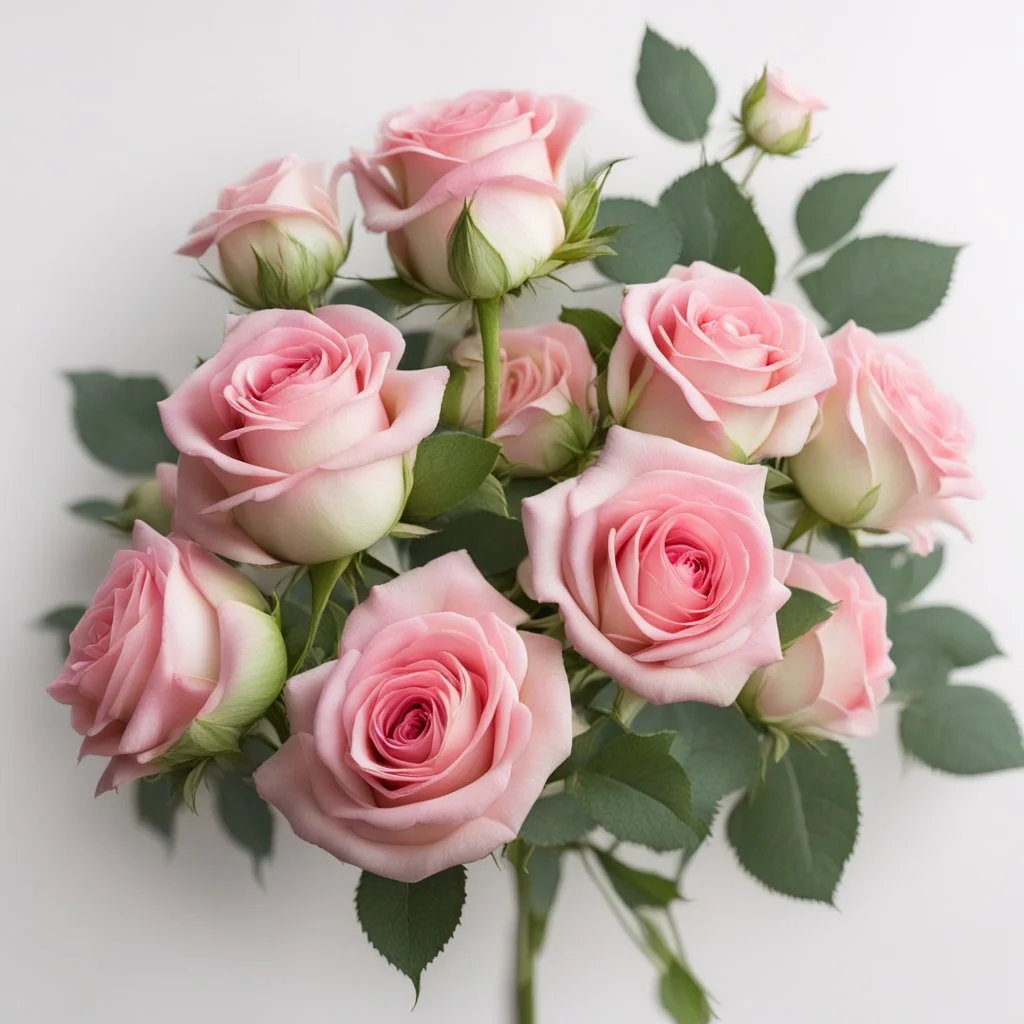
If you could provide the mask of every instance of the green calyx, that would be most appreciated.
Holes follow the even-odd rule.
[[[503,258],[482,232],[472,216],[472,204],[467,200],[449,235],[447,245],[447,267],[449,275],[456,286],[467,299],[496,299],[507,293],[513,285],[508,268]]]

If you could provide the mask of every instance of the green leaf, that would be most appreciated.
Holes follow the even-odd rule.
[[[728,271],[738,272],[767,295],[774,286],[776,258],[770,241],[756,214],[749,198],[742,193],[720,164],[711,164],[699,168],[678,179],[661,196],[659,208],[669,216],[678,228],[682,242],[675,261],[686,265],[701,259]]]
[[[704,137],[708,130],[708,122],[716,101],[716,91],[714,83],[704,66],[691,51],[676,47],[648,27],[643,41],[636,82],[642,105],[653,124],[671,137],[684,142],[696,141]]]
[[[383,295],[375,288],[363,283],[357,283],[342,286],[332,292],[327,302],[333,305],[337,304],[354,305],[367,309],[388,320],[393,319],[396,308],[396,303]]]
[[[53,609],[43,615],[39,620],[39,625],[44,628],[51,629],[61,634],[65,656],[70,652],[70,635],[79,621],[88,609],[86,605],[65,605]]]
[[[690,781],[694,813],[710,828],[720,801],[728,794],[748,784],[757,774],[760,764],[760,746],[757,733],[742,713],[734,705],[724,708],[696,702],[680,702],[666,705],[646,705],[632,722],[632,729],[639,733],[653,733],[667,730],[676,734],[670,751],[683,766]]]
[[[943,548],[938,546],[927,556],[916,555],[904,545],[863,547],[856,550],[854,556],[867,572],[878,591],[886,598],[890,613],[913,600],[934,580],[941,568],[943,560]]]
[[[945,653],[954,667],[966,667],[978,664],[1001,653],[987,627],[963,610],[945,606],[928,606],[909,609],[889,618],[889,635],[895,644],[903,644],[909,647],[926,647]]]
[[[797,206],[796,221],[799,235],[807,252],[814,253],[828,248],[839,241],[854,229],[866,204],[891,172],[891,168],[876,172],[844,173],[818,181],[803,194]]]
[[[690,972],[677,961],[670,964],[661,979],[659,992],[662,1006],[676,1024],[708,1024],[714,1017],[707,996],[702,987]]]
[[[418,446],[413,476],[413,485],[406,504],[404,518],[415,519],[431,519],[453,508],[476,491],[491,473],[501,449],[499,445],[472,434],[460,432],[443,432],[427,438]]]
[[[431,297],[419,288],[400,277],[372,279],[366,279],[366,283],[382,297],[399,306],[414,306]]]
[[[335,586],[352,561],[350,555],[338,560],[308,567],[308,574],[311,585],[311,607],[304,640],[289,661],[289,675],[293,675],[300,671],[319,634],[324,613],[328,608]],[[328,621],[328,627],[337,621],[337,629],[334,633],[335,642],[332,646],[336,648],[337,634],[344,622],[334,619]],[[334,657],[334,650],[325,653]],[[290,637],[286,633],[286,648]]]
[[[164,384],[154,377],[121,377],[105,372],[68,373],[75,394],[74,421],[81,442],[96,459],[118,471],[131,475],[152,475],[158,462],[176,462],[178,454],[164,433],[156,403],[168,396]]]
[[[834,252],[825,265],[801,277],[800,283],[813,306],[827,321],[832,330],[853,319],[862,327],[878,332],[906,330],[929,318],[940,305],[948,288],[959,248],[904,238],[879,236],[853,240]]]
[[[427,349],[432,339],[432,334],[427,331],[410,331],[404,335],[406,345],[405,350],[398,364],[398,368],[404,370],[413,370],[420,369],[427,365],[426,360]]]
[[[532,913],[544,919],[549,915],[554,903],[561,877],[561,850],[536,848],[531,851],[525,868],[529,875],[530,887],[530,908]]]
[[[475,511],[483,511],[505,518],[510,517],[506,493],[501,483],[493,475],[489,475],[483,481],[478,488],[451,510],[452,516]]]
[[[502,518],[487,512],[471,512],[458,518],[439,532],[418,540],[408,553],[413,565],[420,566],[450,551],[465,549],[483,574],[489,576],[516,569],[528,552],[521,520]]]
[[[621,330],[621,325],[613,318],[604,312],[594,309],[563,307],[559,317],[560,321],[576,327],[584,337],[600,372],[606,370],[610,353]]]
[[[135,808],[138,820],[164,840],[168,847],[173,846],[175,816],[180,804],[176,797],[173,776],[168,772],[153,777],[140,779],[134,786]]]
[[[412,981],[418,998],[422,972],[445,947],[459,924],[465,899],[465,867],[457,866],[415,883],[400,882],[363,871],[356,892],[356,909],[360,924],[369,941],[384,958]]]
[[[576,779],[575,793],[584,809],[595,821],[618,839],[643,844],[657,850],[673,850],[689,845],[689,830],[702,834],[706,829],[693,812],[690,796],[690,785],[685,770],[669,752],[673,737],[667,733],[651,736],[625,735],[613,740],[589,760]]]
[[[784,651],[802,636],[831,617],[834,609],[832,602],[813,592],[790,586],[790,597],[777,614],[777,620],[781,645]]]
[[[69,511],[77,516],[94,521],[103,523],[110,518],[119,515],[122,511],[122,505],[107,499],[99,498],[85,499],[69,506]]]
[[[601,717],[584,732],[579,733],[573,738],[570,755],[551,775],[549,781],[559,781],[566,778],[585,767],[596,755],[613,741],[623,735],[622,727],[612,717]]]
[[[606,852],[598,850],[596,854],[610,882],[622,901],[632,909],[647,907],[665,908],[680,897],[675,880],[631,867],[619,861]]]
[[[273,821],[270,809],[259,796],[251,779],[243,776],[238,771],[220,771],[211,774],[214,782],[216,810],[222,824],[233,841],[251,855],[254,869],[258,877],[263,861],[271,855],[273,843]]]
[[[683,243],[677,226],[669,216],[641,200],[624,198],[609,198],[602,202],[598,216],[598,228],[620,224],[622,228],[615,237],[615,256],[602,256],[596,260],[597,269],[608,278],[626,284],[655,281],[663,277],[676,261]]]
[[[743,867],[770,889],[793,897],[831,903],[846,862],[855,846],[859,821],[857,777],[845,748],[833,741],[818,741],[816,749],[795,742],[781,762],[769,761],[763,784],[752,786],[734,808],[728,820],[728,837]]]
[[[520,829],[519,837],[533,846],[559,846],[576,840],[595,828],[596,824],[583,809],[574,795],[564,792],[542,797],[534,804]]]
[[[1024,749],[1019,728],[1008,705],[991,690],[975,686],[957,685],[935,687],[908,704],[900,716],[900,735],[904,750],[936,770],[959,775],[973,775],[1024,767]]]

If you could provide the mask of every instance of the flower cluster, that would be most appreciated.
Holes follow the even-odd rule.
[[[371,942],[381,926],[372,886],[424,884],[502,850],[516,864],[525,915],[542,914],[528,896],[531,857],[595,856],[618,890],[649,884],[594,835],[692,855],[729,788],[701,774],[700,747],[714,748],[721,728],[754,751],[745,797],[730,818],[729,837],[754,875],[792,895],[830,896],[857,829],[856,787],[838,739],[874,734],[897,667],[890,632],[912,594],[874,570],[913,574],[935,545],[935,523],[963,525],[957,500],[980,496],[968,459],[972,436],[965,414],[901,346],[851,320],[824,337],[808,313],[771,295],[763,264],[742,248],[759,226],[748,199],[720,164],[698,169],[665,194],[685,197],[691,178],[728,191],[742,234],[640,282],[615,250],[617,235],[599,206],[607,171],[567,188],[563,166],[588,108],[567,98],[498,91],[418,106],[384,119],[376,150],[355,152],[331,175],[292,156],[267,164],[222,194],[179,251],[194,258],[216,249],[220,282],[247,312],[228,317],[222,345],[159,404],[159,454],[175,449],[111,522],[135,529],[70,638],[70,656],[49,693],[70,708],[83,754],[109,758],[98,791],[153,776],[193,806],[202,783],[234,777],[283,815],[298,836],[366,872],[357,906]],[[747,835],[763,833],[777,762],[798,773],[806,756],[822,756],[844,817],[829,853],[836,877],[794,884]],[[370,231],[385,234],[397,277],[376,284],[403,305],[459,307],[467,330],[448,348],[432,343],[430,366],[389,319],[358,303],[359,289],[331,287],[350,246],[335,191],[351,174]],[[807,143],[819,104],[766,72],[743,99],[741,150],[788,157]],[[555,324],[502,326],[510,299],[567,265],[589,261],[626,285],[605,311],[568,308]],[[687,968],[657,945],[643,921],[666,985]],[[641,73],[641,95],[660,128],[667,120]],[[912,547],[877,546],[879,533],[905,534]]]

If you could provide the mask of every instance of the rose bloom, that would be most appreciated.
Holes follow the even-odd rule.
[[[788,466],[805,502],[826,519],[843,526],[902,532],[910,538],[917,553],[926,554],[934,544],[933,520],[942,520],[968,532],[951,498],[980,498],[981,488],[968,465],[968,455],[973,443],[973,430],[963,410],[951,397],[939,392],[921,364],[901,348],[850,322],[831,337],[828,343],[839,382],[823,401],[820,431]]]
[[[676,266],[659,282],[627,288],[621,307],[623,327],[610,356],[607,379],[609,404],[615,420],[635,430],[664,436],[741,461],[796,454],[804,445],[816,421],[819,395],[834,384],[835,378],[824,344],[814,327],[794,306],[764,296],[742,277],[698,261],[689,267]]]
[[[474,91],[454,100],[424,103],[383,119],[377,150],[371,154],[353,152],[351,167],[369,231],[388,233],[388,244],[399,272],[428,290],[445,296],[464,297],[466,280],[457,285],[448,271],[448,238],[466,203],[470,203],[472,219],[491,252],[504,266],[497,273],[506,291],[523,283],[563,243],[564,229],[561,211],[563,196],[557,183],[567,150],[590,111],[567,97],[540,97],[528,92]],[[471,286],[472,297],[493,297],[501,293],[487,288],[482,277],[478,284],[491,294],[483,295]]]
[[[561,469],[578,456],[592,438],[597,418],[596,367],[584,337],[577,328],[561,322],[535,327],[503,330],[500,335],[501,368],[498,425],[490,439],[501,444],[504,456],[512,463],[512,475],[543,476]],[[484,367],[481,337],[473,335],[456,344],[450,355],[453,371],[442,416],[450,426],[481,432],[483,421]]]
[[[515,630],[528,617],[490,586],[465,553],[457,551],[378,587],[348,616],[337,659],[288,681],[285,693],[293,735],[254,775],[259,794],[283,813],[298,836],[347,862],[383,876],[411,883],[455,865],[479,860],[514,838],[552,770],[568,756],[571,745],[571,703],[560,643],[553,638]]]
[[[761,720],[794,732],[859,737],[875,734],[878,726],[878,708],[889,694],[889,681],[896,669],[888,654],[891,644],[886,631],[886,601],[875,588],[864,568],[851,558],[832,564],[820,564],[808,556],[795,554],[785,584],[812,592],[838,605],[830,618],[796,640],[786,651],[783,660],[754,674],[740,700]]]
[[[227,187],[220,193],[217,209],[193,225],[188,240],[178,249],[179,254],[199,258],[216,245],[223,275],[238,298],[251,307],[304,305],[308,295],[321,292],[331,281],[347,255],[347,237],[340,224],[335,196],[324,188],[322,164],[303,164],[299,158],[293,155],[266,163],[236,185]],[[268,290],[268,280],[260,281],[259,259],[263,260],[279,278]]]
[[[796,87],[780,72],[766,72],[747,93],[743,101],[741,118],[747,138],[759,148],[776,155],[791,155],[806,145],[809,139],[814,114],[828,108],[821,99]]]
[[[436,427],[448,372],[444,367],[405,372],[395,369],[405,348],[401,333],[378,316],[357,306],[327,306],[313,314],[295,310],[267,310],[231,319],[220,351],[199,367],[174,394],[159,404],[166,434],[181,453],[176,482],[161,473],[166,495],[175,492],[174,528],[223,556],[252,564],[292,563],[313,564],[338,559],[365,549],[389,532],[403,509],[417,444]]]
[[[763,504],[764,468],[737,464],[671,440],[613,427],[597,463],[582,474],[523,502],[523,519],[530,554],[530,590],[539,601],[557,604],[564,618],[566,635],[577,651],[624,687],[655,704],[694,700],[724,705],[732,703],[752,672],[782,658],[775,613],[788,598],[788,591],[775,577],[786,572],[791,555],[774,551]]]
[[[70,654],[60,675],[47,691],[55,700],[72,708],[72,726],[83,738],[79,756],[96,755],[111,758],[98,784],[96,795],[145,775],[153,774],[174,763],[176,743],[190,737],[193,723],[243,730],[256,721],[279,694],[286,675],[286,654],[281,634],[257,588],[237,571],[185,539],[164,537],[140,520],[133,531],[134,550],[118,551],[88,610],[70,635]]]

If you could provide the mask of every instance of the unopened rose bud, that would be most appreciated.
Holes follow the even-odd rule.
[[[816,97],[801,91],[788,82],[780,72],[769,72],[766,68],[760,78],[747,92],[742,102],[741,119],[745,134],[750,143],[769,153],[776,155],[791,155],[804,147],[810,138],[813,114],[826,109],[826,104]]]
[[[122,510],[107,521],[130,533],[136,520],[142,520],[158,532],[166,535],[171,530],[172,508],[165,500],[162,484],[156,477],[140,484],[127,494]]]

